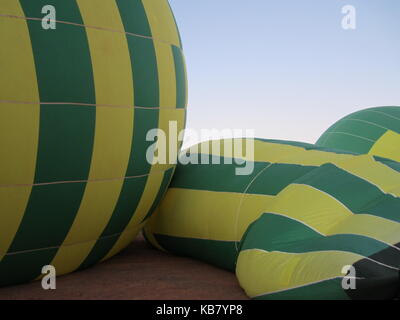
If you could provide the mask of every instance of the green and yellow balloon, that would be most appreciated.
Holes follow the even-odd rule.
[[[345,117],[333,124],[319,139],[316,144],[320,146],[345,150],[360,153],[366,153],[394,160],[400,162],[400,107],[392,106],[386,107],[377,107],[360,110]]]
[[[1,0],[0,5],[0,146],[1,151],[0,166],[0,286],[32,280],[40,276],[43,265],[54,265],[58,276],[85,267],[112,256],[129,244],[154,210],[170,181],[175,165],[150,164],[146,157],[146,149],[155,142],[146,141],[146,133],[155,127],[168,132],[168,121],[176,121],[179,130],[184,127],[187,98],[186,72],[179,33],[167,0]],[[55,8],[55,29],[42,27],[43,7],[49,5]]]
[[[252,299],[390,299],[399,295],[400,237],[400,163],[387,159],[321,147],[299,142],[254,139],[254,158],[242,158],[253,162],[251,175],[236,176],[237,164],[226,156],[222,147],[226,141],[215,151],[195,151],[202,156],[208,156],[213,159],[224,157],[220,164],[179,164],[170,186],[156,213],[145,227],[145,236],[153,246],[166,251],[198,259],[235,272],[242,288]],[[247,144],[250,139],[237,139],[236,144]],[[353,268],[352,278],[346,278],[348,268]],[[347,281],[354,281],[355,287],[346,287]],[[212,150],[208,148],[193,148],[199,150]]]

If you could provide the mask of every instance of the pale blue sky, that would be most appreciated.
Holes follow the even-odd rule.
[[[232,128],[255,129],[257,137],[296,140],[313,142],[335,121],[353,111],[371,106],[388,105],[400,105],[400,0],[185,0],[170,0],[180,29],[187,63],[189,86],[188,127],[196,129],[205,128]],[[342,30],[341,23],[343,16],[341,10],[344,5],[354,5],[357,11],[357,30]]]

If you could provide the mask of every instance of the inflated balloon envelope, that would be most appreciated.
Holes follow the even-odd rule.
[[[184,125],[187,99],[186,73],[179,34],[167,0],[0,0],[0,7],[0,175],[0,286],[32,280],[41,275],[42,266],[53,265],[58,276],[88,266],[115,255],[132,241],[158,203],[167,187],[174,169],[174,164],[150,164],[145,152],[154,142],[145,140],[150,129],[159,128],[168,133],[169,121],[175,121],[179,131]],[[44,29],[42,8],[54,7],[55,14],[54,29]]]
[[[389,158],[396,161],[400,161],[400,107],[394,106],[388,106],[384,107],[377,107],[360,110],[349,115],[341,119],[335,123],[327,130],[321,136],[316,143],[316,145],[331,148],[335,148],[360,153],[366,153],[383,157]]]
[[[360,155],[293,142],[254,139],[254,170],[249,176],[238,176],[235,171],[237,163],[227,164],[221,159],[221,164],[198,164],[178,165],[175,175],[163,201],[145,229],[146,238],[155,246],[167,251],[200,259],[207,262],[236,272],[240,283],[250,297],[258,299],[308,299],[393,298],[399,290],[400,242],[400,164],[394,161],[368,155]],[[227,141],[221,141],[221,150],[216,152],[209,146],[210,159],[223,156],[223,146]]]

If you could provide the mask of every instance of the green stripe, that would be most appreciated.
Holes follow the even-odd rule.
[[[315,144],[316,146],[320,146],[325,147],[329,146],[329,142],[327,141],[333,136],[327,133],[335,131],[336,126],[338,125],[339,121],[337,121],[332,125],[322,134]]]
[[[392,169],[398,172],[400,172],[400,163],[393,160],[388,159],[377,156],[373,156],[375,160]]]
[[[63,0],[37,0],[33,1],[29,0],[18,0],[24,12],[26,17],[42,19],[46,14],[42,14],[42,8],[46,5],[51,5],[55,7],[56,11],[56,21],[70,22],[82,25],[83,23],[79,12],[78,10],[79,15],[74,12],[77,7],[76,0],[67,1]],[[54,30],[46,30],[42,29],[41,25],[41,21],[39,21],[39,26],[37,31],[49,32]],[[81,28],[83,27],[77,26],[75,28]],[[57,23],[57,30],[59,26]]]
[[[252,298],[255,300],[349,300],[349,297],[342,288],[342,278],[337,278],[335,279],[331,279],[316,283],[311,284],[304,286],[283,291],[259,296]]]
[[[90,252],[78,269],[86,268],[96,263],[106,256],[113,247],[131,219],[139,203],[145,187],[147,179],[147,175],[143,177],[130,179],[126,179],[123,185],[117,204],[111,217],[106,227]]]
[[[398,222],[400,221],[400,217],[398,213],[400,206],[400,199],[389,194],[385,194],[376,186],[331,164],[324,164],[324,165],[312,171],[308,174],[298,179],[295,183],[309,185],[328,194],[336,199],[356,214],[369,214],[392,220]]]
[[[132,142],[130,158],[128,164],[126,175],[128,177],[137,176],[146,174],[150,173],[151,165],[146,158],[146,153],[149,148],[156,142],[152,141],[146,141],[146,135],[150,130],[158,128],[159,109],[137,109],[136,107],[134,114],[134,130]]]
[[[129,178],[125,179],[119,198],[113,213],[105,229],[102,234],[102,237],[114,234],[121,233],[131,219],[139,203],[144,190],[151,169],[151,165],[146,158],[146,150],[155,142],[147,142],[145,137],[148,130],[152,129],[157,127],[159,113],[157,109],[147,110],[149,109],[135,109],[134,124],[134,134],[132,142],[131,152],[126,175],[128,177],[140,176],[136,178]]]
[[[106,227],[93,248],[79,268],[84,268],[92,265],[103,258],[110,251],[129,222],[132,218],[141,199],[151,169],[151,165],[146,158],[146,152],[150,146],[154,144],[154,141],[146,141],[146,135],[149,130],[157,128],[158,126],[159,109],[147,109],[135,108],[134,119],[134,129],[130,157],[126,174],[127,177],[142,176],[137,178],[132,178],[125,179],[119,198],[113,213]],[[133,78],[135,99],[134,106],[159,107],[159,95],[158,74],[156,56],[153,41],[149,39],[134,37],[127,35],[128,46],[130,53]],[[118,5],[125,30],[132,33],[132,28],[137,27],[132,20],[133,18],[147,21],[143,7],[140,1],[118,1]],[[136,16],[133,17],[124,11],[134,11]]]
[[[239,166],[233,163],[229,164],[223,161],[228,158],[205,155],[210,158],[209,164],[191,164],[184,165],[178,164],[170,187],[204,190],[228,192],[243,192],[251,180],[255,177],[257,173],[265,167],[269,163],[254,163],[254,172],[249,176],[237,176],[235,170]],[[217,162],[221,164],[212,164]]]
[[[355,136],[340,132],[333,132],[327,131],[321,138],[322,140],[325,135],[329,136],[325,141],[323,146],[326,147],[331,148],[348,151],[355,153],[364,154],[369,152],[372,147],[374,143],[373,141],[366,140],[361,137]],[[316,143],[319,144],[320,140]]]
[[[188,238],[176,237],[158,234],[154,234],[155,239],[160,245],[164,249],[178,255],[199,259],[203,261],[227,270],[234,271],[237,258],[236,242],[207,240],[201,239]]]
[[[151,30],[144,7],[141,0],[116,0],[116,3],[119,9],[120,15],[123,22],[125,31],[131,33],[148,37],[152,37]]]
[[[109,237],[110,235],[121,234],[133,216],[142,196],[151,169],[151,165],[146,161],[146,149],[155,142],[146,142],[145,136],[148,130],[157,127],[158,120],[155,116],[159,114],[157,109],[135,109],[134,132],[130,157],[126,175],[127,177],[143,175],[142,177],[125,179],[117,204],[109,221],[100,238],[90,253],[80,267],[83,268],[94,264],[105,256],[113,246],[119,237]]]
[[[386,106],[384,107],[378,107],[367,109],[366,111],[377,113],[387,114],[385,115],[392,118],[398,118],[396,119],[400,121],[400,107],[398,106]]]
[[[386,128],[395,132],[400,133],[400,120],[386,115],[380,112],[385,112],[385,108],[377,108],[379,109],[368,110],[364,110],[346,117],[344,120],[358,119],[366,121]],[[354,121],[349,121],[352,122]]]
[[[52,248],[50,249],[44,249],[36,251],[28,252],[22,254],[18,254],[10,256],[6,256],[0,263],[0,270],[2,277],[0,277],[0,287],[4,286],[13,285],[26,282],[34,279],[41,274],[42,267],[47,264],[48,258],[56,255],[58,248]]]
[[[57,30],[43,30],[40,21],[27,20],[34,55],[41,102],[78,102],[96,104],[89,48],[85,28],[62,24],[57,24]],[[34,182],[38,183],[60,181],[87,180],[89,172],[94,138],[95,118],[95,108],[85,106],[51,105],[41,105],[39,141],[36,170]],[[8,252],[56,247],[60,246],[67,234],[79,208],[86,182],[34,186],[22,221],[15,237]],[[7,274],[7,281],[16,282],[31,280],[37,276],[42,266],[51,262],[56,252],[54,249],[40,251],[34,254],[6,255],[0,266],[0,274]],[[37,16],[44,5],[51,4],[57,8],[58,19],[82,23],[80,13],[75,1],[21,0],[21,5],[27,17]],[[25,270],[20,265],[29,265],[29,269]]]
[[[362,114],[358,115],[359,116],[354,115],[355,118],[348,117],[340,121],[334,131],[337,132],[343,132],[362,137],[371,140],[375,141],[381,137],[387,130],[379,126],[369,123],[373,121],[363,120]],[[354,119],[360,119],[361,121]],[[362,122],[367,121],[369,122]]]
[[[146,142],[146,135],[147,131],[157,127],[158,121],[157,117],[159,113],[157,109],[135,109],[134,124],[134,132],[131,149],[130,157],[126,174],[126,178],[123,184],[119,198],[113,213],[101,237],[106,237],[115,234],[121,233],[131,219],[140,201],[151,169],[151,165],[146,158],[146,150],[155,142]],[[95,258],[90,254],[87,259],[91,261]],[[108,248],[104,246],[104,255],[108,252]],[[97,254],[95,259],[102,259]],[[99,251],[95,247],[94,251]]]
[[[152,40],[148,39],[128,36],[127,38],[132,64],[132,68],[134,84],[135,106],[146,107],[153,107],[160,108],[159,99],[159,83],[155,48]]]
[[[159,107],[159,83],[155,47],[152,39],[143,38],[129,35],[126,36],[131,59],[131,64],[134,84],[135,106],[146,107]],[[150,27],[142,1],[138,0],[116,0],[125,31],[132,33],[139,34],[151,37],[152,36]]]
[[[239,166],[233,163],[231,164],[224,164],[224,157],[220,157],[205,155],[210,158],[209,164],[190,164],[184,165],[178,164],[170,187],[192,189],[227,192],[243,192],[251,181],[268,163],[260,162],[254,164],[254,169],[251,175],[244,175],[238,176],[235,171]],[[218,162],[221,164],[212,164],[212,161]]]
[[[250,194],[273,195],[277,194],[290,183],[316,167],[291,164],[270,164],[267,162],[254,162],[254,170],[252,174],[247,176],[240,176],[236,175],[237,164],[224,164],[224,157],[210,156],[210,164],[198,164],[178,165],[170,187],[179,188],[225,192],[235,192],[242,193],[249,187],[246,193]],[[212,164],[213,160],[222,164]]]
[[[258,176],[251,184],[246,192],[248,194],[272,195],[276,195],[291,183],[306,174],[317,167],[311,166],[307,166],[292,164],[284,164],[274,163],[269,166],[261,173]]]
[[[350,252],[367,257],[374,255],[378,262],[397,267],[400,265],[400,251],[393,248],[384,243],[365,236],[349,234],[341,234],[326,236],[320,234],[304,224],[288,217],[268,213],[263,215],[251,225],[243,238],[241,245],[241,250],[258,249],[268,251],[278,251],[290,253],[305,253],[307,252],[336,250]]]
[[[185,63],[182,51],[181,49],[173,45],[171,46],[174,59],[175,68],[176,82],[176,108],[185,108],[187,99],[186,95],[187,89],[187,82],[185,68]]]
[[[149,218],[150,218],[153,213],[157,207],[165,193],[170,183],[174,169],[175,168],[170,168],[164,172],[162,182],[155,198],[151,207],[146,215],[142,221],[143,222]]]
[[[356,284],[356,290],[346,290],[347,295],[352,299],[369,299],[371,300],[392,299],[396,297],[400,297],[400,274],[399,270],[388,269],[380,265],[372,264],[371,260],[363,259],[353,265],[356,271],[356,276],[363,279],[357,279]]]

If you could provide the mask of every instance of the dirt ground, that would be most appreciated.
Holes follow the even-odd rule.
[[[200,300],[205,299],[215,300],[226,299],[240,300],[248,298],[238,284],[234,274],[192,259],[173,256],[154,249],[147,244],[140,235],[129,247],[119,254],[112,258],[91,268],[57,278],[57,290],[42,290],[40,281],[37,281],[12,287],[0,288],[0,299],[10,300],[17,299],[122,299],[144,300],[153,299],[169,299],[173,300],[190,299]]]

